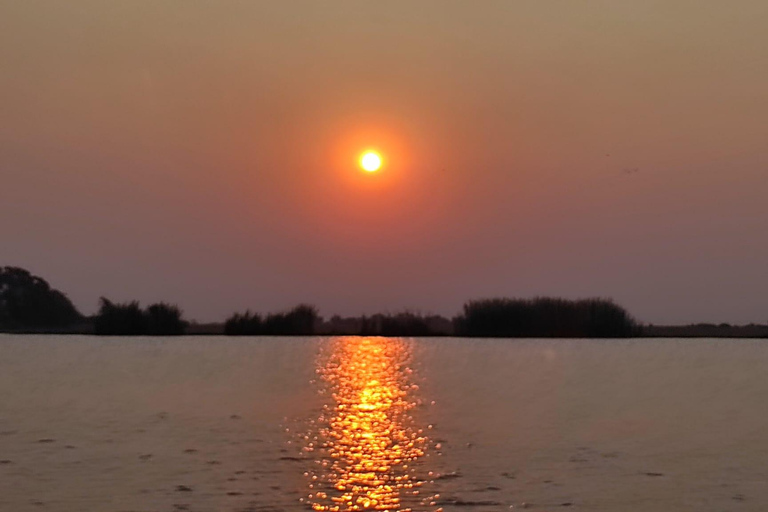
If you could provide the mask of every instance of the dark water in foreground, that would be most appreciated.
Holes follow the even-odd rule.
[[[486,511],[499,510],[690,511],[765,510],[768,506],[768,342],[743,340],[502,340],[339,338],[251,338],[103,339],[92,337],[0,336],[0,511],[102,511],[455,510]]]

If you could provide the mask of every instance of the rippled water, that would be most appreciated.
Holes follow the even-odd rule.
[[[0,335],[0,511],[141,511],[414,510],[507,510],[684,511],[765,510],[768,505],[768,343],[748,340],[498,340],[343,338],[192,338],[154,339]]]

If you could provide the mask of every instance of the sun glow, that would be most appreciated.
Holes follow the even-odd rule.
[[[382,162],[382,158],[377,152],[373,151],[367,151],[361,156],[360,161],[360,165],[365,171],[369,172],[373,172],[377,171],[381,168]]]

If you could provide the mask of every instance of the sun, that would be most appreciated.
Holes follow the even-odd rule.
[[[360,165],[362,169],[368,172],[373,172],[377,171],[381,168],[382,162],[381,155],[374,151],[365,151],[362,155],[360,159]]]

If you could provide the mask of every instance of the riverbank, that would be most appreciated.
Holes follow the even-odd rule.
[[[653,325],[643,326],[642,332],[634,338],[732,338],[736,339],[745,338],[768,339],[768,325],[760,324],[738,325],[701,323],[688,325],[667,325],[663,326]],[[42,329],[0,330],[0,333],[22,335],[95,335],[92,325],[85,324],[61,329]],[[191,323],[186,328],[184,335],[191,336],[225,336],[224,323]],[[320,330],[311,336],[353,336],[360,335],[359,333]],[[431,336],[448,337],[461,337],[450,332]],[[430,337],[421,335],[402,335],[406,337]]]

